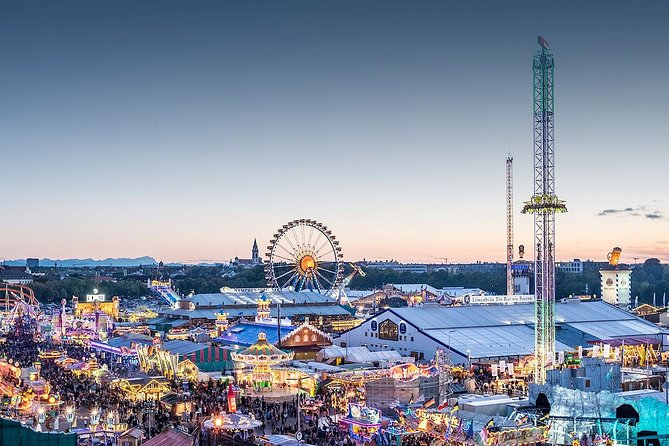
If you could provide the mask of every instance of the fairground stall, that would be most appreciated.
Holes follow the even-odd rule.
[[[149,400],[160,401],[161,397],[166,395],[171,392],[168,382],[162,377],[138,377],[136,378],[119,378],[111,382],[113,387],[117,388],[127,399],[134,401],[142,401]]]
[[[140,366],[143,372],[157,372],[170,379],[177,377],[192,380],[197,380],[200,372],[220,371],[232,369],[233,365],[227,350],[217,346],[196,343],[183,340],[174,340],[163,343],[156,337],[152,345],[136,345],[136,349]]]

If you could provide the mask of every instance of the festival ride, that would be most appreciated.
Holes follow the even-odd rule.
[[[242,374],[238,380],[239,382],[252,384],[256,388],[271,388],[274,380],[271,367],[275,365],[284,363],[294,358],[294,352],[287,353],[277,348],[268,342],[264,332],[260,332],[256,343],[239,353],[233,352],[231,355],[233,360],[239,362],[252,365],[254,370],[249,374]]]
[[[266,254],[268,261],[265,266],[265,276],[269,287],[279,289],[308,290],[330,295],[338,291],[344,276],[344,267],[342,259],[341,249],[336,238],[326,226],[314,220],[308,219],[298,219],[290,222],[278,229],[271,240]]]
[[[36,298],[32,289],[24,285],[14,284],[0,283],[0,332],[5,333],[22,329],[25,325],[29,326],[34,325],[32,328],[36,330],[36,323],[32,324],[31,321],[36,322],[40,315],[40,305]]]

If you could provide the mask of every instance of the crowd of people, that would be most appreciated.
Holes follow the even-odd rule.
[[[99,379],[87,374],[75,373],[58,365],[52,360],[41,360],[40,376],[49,382],[54,395],[58,395],[64,407],[74,407],[78,416],[77,427],[89,428],[93,411],[97,411],[103,424],[111,413],[116,423],[132,427],[141,427],[150,438],[168,427],[177,428],[194,435],[202,440],[201,444],[212,444],[212,433],[203,428],[203,421],[228,410],[228,382],[224,380],[212,380],[201,382],[188,382],[177,379],[164,381],[183,409],[175,412],[174,406],[155,401],[136,400],[119,391],[111,379]],[[337,418],[345,412],[345,400],[355,393],[354,389],[340,388],[327,393],[321,393],[312,399],[303,394],[287,397],[283,401],[267,400],[263,397],[241,395],[237,401],[237,411],[262,422],[262,426],[244,436],[248,445],[258,436],[268,434],[295,434],[300,430],[304,444],[331,446],[352,446],[356,444],[346,431],[339,429]],[[14,362],[24,367],[35,364],[41,352],[57,349],[70,358],[84,362],[94,359],[102,366],[109,370],[111,377],[138,375],[139,371],[131,363],[118,364],[84,346],[73,344],[53,345],[45,341],[36,341],[29,337],[9,337],[0,346],[0,357],[12,358]],[[420,446],[430,444],[426,435],[415,435],[406,438],[408,446]],[[370,446],[377,446],[381,443],[373,439],[368,442]]]
[[[133,400],[113,386],[110,380],[99,380],[85,374],[76,374],[59,366],[52,360],[39,360],[40,352],[58,349],[66,356],[83,362],[95,358],[100,366],[105,365],[116,376],[127,375],[135,373],[131,364],[118,365],[83,346],[74,344],[53,345],[45,341],[36,341],[29,337],[18,337],[8,336],[0,346],[0,357],[12,358],[15,364],[26,367],[40,361],[40,375],[51,384],[52,394],[58,395],[64,407],[75,407],[78,415],[78,427],[89,428],[92,411],[98,411],[103,421],[110,412],[117,422],[132,427],[141,426],[150,438],[167,427],[183,427],[185,431],[197,434],[196,430],[201,429],[202,421],[213,414],[224,413],[228,408],[227,394],[228,384],[225,380],[211,380],[204,382],[185,382],[177,379],[165,381],[178,400],[185,403],[186,409],[178,415],[161,404],[147,405],[145,401]],[[285,434],[295,434],[298,429],[298,405],[306,405],[306,395],[302,394],[280,402],[267,401],[263,398],[241,396],[237,404],[238,412],[247,414],[263,423],[247,440],[253,440],[255,436],[268,433]],[[329,416],[333,409],[329,409],[331,401],[328,396],[320,395],[318,405],[322,410],[315,416],[301,418],[299,429],[303,434],[303,441],[308,444],[339,446],[352,446],[353,442],[336,428],[334,423],[329,426],[318,426],[318,418]],[[22,391],[26,389],[27,383],[22,383]]]

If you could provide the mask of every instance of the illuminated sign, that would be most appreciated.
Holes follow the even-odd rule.
[[[87,294],[86,297],[86,301],[89,302],[93,302],[97,301],[100,302],[104,302],[105,300],[105,294],[99,294],[98,290],[97,288],[93,290],[93,294]]]
[[[428,378],[434,376],[438,373],[438,369],[434,367],[419,367],[411,363],[401,364],[391,367],[389,372],[391,377],[396,380],[402,382],[410,382],[422,377]]]
[[[466,305],[475,305],[498,304],[506,305],[511,304],[534,303],[534,295],[465,295],[462,302]]]
[[[86,297],[86,301],[89,302],[93,302],[97,301],[99,302],[103,302],[107,299],[106,298],[105,294],[87,294]]]

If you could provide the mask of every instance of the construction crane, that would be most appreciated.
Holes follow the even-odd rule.
[[[354,263],[349,263],[349,265],[352,269],[352,272],[342,280],[341,284],[333,291],[333,297],[336,298],[339,304],[344,304],[351,305],[350,301],[346,295],[345,288],[348,286],[355,276],[359,274],[361,277],[365,277],[366,273],[362,269],[360,266]]]
[[[546,370],[554,364],[555,346],[555,214],[568,211],[564,202],[559,200],[555,193],[554,138],[554,59],[545,39],[539,35],[538,42],[541,48],[533,57],[533,111],[534,195],[525,203],[522,213],[533,213],[535,242],[534,261],[535,287],[535,358],[534,379],[535,383],[544,383],[546,379]]]
[[[512,268],[514,252],[513,203],[513,157],[509,154],[506,159],[506,214],[507,220],[506,222],[507,242],[506,263],[507,261],[506,293],[510,296],[514,294],[514,282]]]

